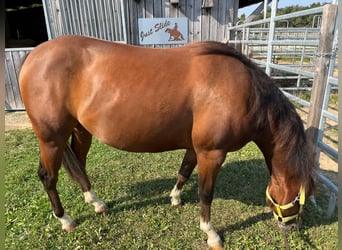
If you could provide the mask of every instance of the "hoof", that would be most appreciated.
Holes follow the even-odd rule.
[[[70,232],[75,231],[73,230],[77,227],[77,223],[76,223],[73,221],[72,223],[67,225],[63,225],[62,229],[67,232],[69,233]]]
[[[175,198],[176,197],[171,197],[171,205],[175,207],[178,207],[182,205],[182,202],[180,198],[179,197]]]
[[[180,206],[182,202],[180,196],[181,191],[175,186],[171,192],[170,194],[171,200],[172,207],[173,206]]]
[[[210,249],[215,250],[223,250],[224,249],[222,245],[218,244],[219,245],[211,246],[210,245]]]
[[[62,225],[62,229],[66,231],[67,232],[71,232],[76,228],[77,224],[66,214],[65,214],[61,217],[57,217],[53,212],[54,217],[58,219]]]
[[[100,205],[95,207],[95,212],[99,214],[105,213],[105,212],[109,210],[109,207],[105,204],[104,203]]]
[[[215,250],[222,250],[224,249],[223,246],[221,239],[218,236],[218,238],[211,241],[208,240],[207,243],[210,249]]]
[[[176,202],[178,203],[171,203],[172,207],[179,208],[180,208],[184,205],[182,201],[178,202],[180,203]]]

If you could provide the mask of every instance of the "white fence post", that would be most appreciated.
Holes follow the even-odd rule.
[[[278,0],[274,0],[273,2],[272,0],[272,6],[270,22],[268,42],[267,49],[267,55],[266,70],[266,74],[270,76],[271,74],[271,69],[270,64],[272,63],[272,59],[273,49],[272,49],[274,37],[275,29],[275,21],[274,19],[276,15],[277,10]]]

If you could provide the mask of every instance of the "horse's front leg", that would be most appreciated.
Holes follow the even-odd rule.
[[[171,199],[171,203],[173,206],[177,206],[181,205],[181,199],[180,197],[181,191],[185,183],[189,178],[193,171],[197,163],[197,158],[196,153],[192,150],[187,150],[185,154],[178,174],[178,178],[176,183],[173,189],[170,194]]]
[[[199,192],[200,204],[201,208],[200,213],[200,226],[201,230],[207,234],[208,238],[207,242],[208,246],[214,249],[223,249],[222,241],[217,233],[214,229],[211,223],[210,217],[211,213],[211,205],[213,198],[215,182],[218,172],[224,160],[225,156],[225,152],[215,150],[213,151],[198,153],[198,160]]]

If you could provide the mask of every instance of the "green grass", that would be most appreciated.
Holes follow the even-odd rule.
[[[196,169],[184,189],[182,197],[184,204],[181,208],[175,208],[170,205],[169,194],[176,180],[178,168],[184,152],[182,150],[157,154],[141,154],[122,152],[106,146],[95,140],[88,156],[88,173],[91,177],[93,186],[99,197],[109,205],[110,209],[106,214],[96,215],[92,206],[84,203],[82,191],[69,179],[63,168],[60,172],[58,187],[62,202],[67,212],[79,225],[73,233],[62,232],[60,223],[53,218],[47,196],[36,174],[39,152],[35,137],[30,130],[19,131],[5,132],[5,212],[6,226],[5,249],[206,249],[206,236],[199,228],[199,207],[197,193],[197,176]],[[212,208],[212,223],[222,238],[226,249],[284,249],[284,240],[265,204],[265,189],[269,180],[267,169],[264,164],[261,154],[254,144],[248,144],[243,150],[229,154],[218,178]],[[316,210],[309,202],[304,211],[304,221],[302,229],[288,234],[290,246],[294,249],[337,249],[337,210],[331,218],[327,218]],[[317,196],[318,204],[325,207],[328,199],[323,187],[319,185]]]

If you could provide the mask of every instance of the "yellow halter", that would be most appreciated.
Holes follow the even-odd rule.
[[[286,223],[294,219],[298,220],[299,216],[301,213],[302,212],[305,201],[305,189],[302,185],[300,188],[300,190],[298,194],[293,201],[287,204],[283,205],[279,205],[274,201],[269,193],[268,188],[269,190],[269,185],[266,190],[266,196],[272,203],[275,207],[277,212],[273,211],[274,218],[275,217],[279,222]],[[285,210],[291,208],[295,206],[297,201],[299,201],[300,208],[299,209],[298,213],[294,215],[284,217],[281,212],[281,210]]]

